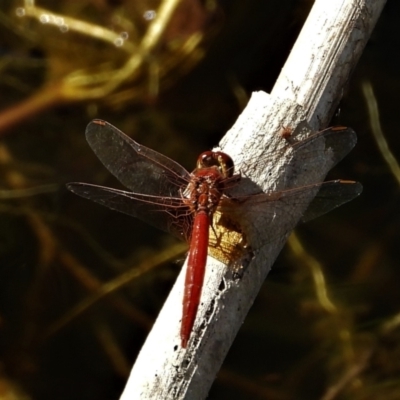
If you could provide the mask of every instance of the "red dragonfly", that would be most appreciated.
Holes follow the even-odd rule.
[[[234,194],[242,179],[241,174],[235,174],[233,162],[229,156],[222,152],[206,151],[199,156],[195,170],[191,173],[171,159],[134,141],[112,125],[102,120],[93,120],[86,129],[86,138],[94,152],[110,172],[125,186],[132,191],[126,191],[83,183],[68,183],[67,188],[77,194],[113,209],[141,219],[190,243],[184,293],[182,318],[180,335],[182,348],[186,347],[194,324],[200,300],[208,251],[216,258],[228,263],[236,260],[248,252],[254,241],[254,236],[263,237],[263,243],[267,243],[287,233],[290,228],[273,229],[253,235],[249,234],[248,221],[258,213],[270,215],[271,226],[279,220],[279,213],[288,213],[288,205],[301,201],[301,197],[310,192],[318,193],[309,210],[305,212],[304,219],[310,219],[322,214],[352,199],[361,193],[362,187],[358,182],[338,180],[312,184],[282,191],[261,192],[259,188],[252,195],[240,196]],[[344,157],[356,143],[355,133],[350,128],[338,127],[319,132],[306,139],[293,142],[295,136],[285,139],[285,149],[301,156],[304,166],[315,157],[315,144],[323,143],[331,152],[333,165]]]

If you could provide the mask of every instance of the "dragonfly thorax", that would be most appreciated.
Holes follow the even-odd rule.
[[[225,178],[216,166],[211,166],[213,167],[196,169],[192,174],[191,179],[183,194],[184,201],[190,208],[192,212],[205,212],[210,216],[212,216],[219,204],[223,191],[223,187],[222,182]]]

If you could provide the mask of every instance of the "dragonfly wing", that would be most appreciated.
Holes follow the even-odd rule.
[[[316,158],[323,157],[329,157],[330,163],[328,168],[332,168],[346,156],[357,143],[357,135],[351,128],[343,127],[331,127],[311,135],[304,139],[292,144],[293,151],[296,153],[301,153],[301,157],[295,156],[302,161],[313,162]],[[306,122],[302,122],[298,127],[293,134],[295,140],[297,135],[301,133],[310,132],[311,129]]]
[[[304,222],[314,219],[350,201],[362,193],[362,186],[359,182],[347,181],[338,181],[326,182],[322,184],[317,194],[303,215],[302,220]]]
[[[256,249],[265,244],[284,238],[294,227],[298,221],[299,208],[303,208],[304,215],[303,220],[309,220],[325,213],[351,200],[361,193],[363,187],[358,182],[344,181],[337,180],[314,184],[292,189],[241,197],[224,199],[220,208],[222,212],[229,212],[235,222],[240,228],[252,248]],[[311,196],[316,196],[315,203],[309,204]],[[264,221],[261,225],[258,221]]]
[[[271,166],[285,165],[285,171],[281,178],[281,184],[285,187],[290,180],[290,187],[303,186],[314,182],[306,180],[308,175],[311,179],[316,180],[307,172],[315,170],[315,165],[323,165],[326,171],[334,167],[355,145],[357,141],[357,137],[355,133],[352,129],[344,127],[332,127],[316,133],[311,134],[312,130],[305,121],[300,124],[289,138],[282,138],[281,148],[279,150],[275,149],[260,156],[255,160],[245,161],[237,165],[237,170],[244,172],[245,177],[249,166],[254,170],[264,171],[265,175],[268,176]],[[301,182],[297,182],[293,177],[306,177]],[[309,135],[306,139],[301,139],[305,134]],[[251,190],[258,192],[256,188]]]
[[[353,149],[357,142],[357,136],[354,130],[350,128],[346,127],[333,127],[325,130],[321,133],[325,140],[325,147],[332,150],[332,159],[333,163],[331,167],[332,168],[339,162]]]
[[[125,186],[134,192],[152,195],[179,197],[179,189],[186,186],[190,177],[189,172],[179,164],[165,156],[153,150],[139,144],[112,125],[102,120],[94,120],[87,125],[86,134],[86,138],[89,144],[97,156],[110,172]]]
[[[89,199],[114,210],[133,216],[159,229],[172,234],[179,239],[189,241],[193,217],[188,207],[183,203],[181,198],[164,197],[145,195],[94,185],[83,183],[70,183],[66,185],[70,191],[82,197]]]

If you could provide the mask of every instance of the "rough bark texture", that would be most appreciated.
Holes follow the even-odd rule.
[[[361,54],[385,3],[385,0],[316,0],[308,19],[271,93],[258,92],[253,94],[246,108],[235,124],[220,143],[221,149],[230,155],[240,165],[246,165],[246,160],[259,158],[279,147],[283,139],[279,133],[284,125],[295,128],[300,121],[305,120],[316,130],[326,125],[341,97],[342,91]],[[279,239],[262,245],[256,249],[255,256],[240,279],[233,279],[232,270],[210,257],[206,268],[205,283],[198,315],[187,349],[181,349],[179,336],[185,265],[153,328],[134,366],[121,400],[144,399],[204,399],[242,323],[286,238],[286,233],[292,230],[304,211],[304,205],[310,198],[293,206],[285,216],[274,228],[283,231]],[[267,174],[265,169],[248,171],[243,167],[240,171],[264,188],[281,188],[322,181],[333,162],[322,152],[313,159],[313,168],[299,172],[296,167],[299,160],[286,159],[270,166]],[[257,236],[267,228],[261,219],[252,222]]]

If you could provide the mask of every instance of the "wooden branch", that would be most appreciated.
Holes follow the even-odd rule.
[[[316,130],[328,123],[351,73],[355,66],[385,4],[385,0],[316,0],[308,19],[270,95],[263,92],[254,93],[243,113],[221,142],[221,148],[241,165],[246,165],[246,160],[261,156],[282,144],[283,139],[279,133],[283,126],[296,127],[300,121],[305,120]],[[280,239],[256,249],[254,258],[239,281],[234,279],[230,268],[209,257],[200,307],[193,332],[187,349],[181,349],[179,335],[185,265],[137,359],[121,399],[125,400],[142,399],[204,399],[243,321],[286,238],[282,235]],[[269,167],[268,172],[240,170],[262,187],[271,189],[322,181],[332,164],[328,157],[322,153],[305,175],[293,168],[293,161],[289,158]],[[304,211],[304,204],[293,206],[288,214],[291,220],[282,221],[285,233],[294,227]],[[261,221],[253,221],[257,233],[269,228]],[[291,165],[292,176],[288,176],[286,165]]]

